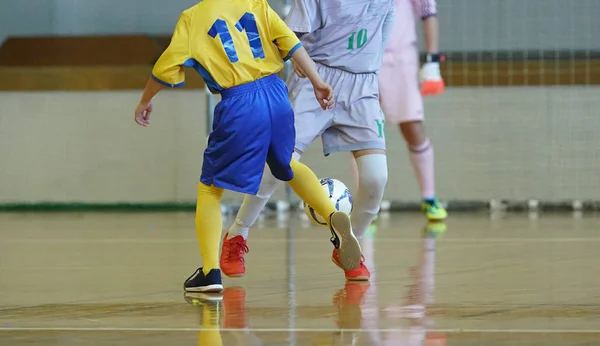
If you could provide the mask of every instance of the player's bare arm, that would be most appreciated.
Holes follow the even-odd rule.
[[[437,17],[437,4],[436,0],[412,0],[412,3],[421,19],[423,23],[423,30],[425,43],[425,47],[428,53],[433,54],[437,54],[439,51],[439,25]]]
[[[306,78],[306,75],[302,68],[293,60],[292,59],[292,63],[293,69],[296,75],[300,78]]]
[[[423,31],[424,35],[425,45],[427,52],[431,54],[435,54],[439,53],[439,25],[437,16],[434,15],[427,17],[423,20]]]
[[[189,36],[188,36],[190,24],[190,10],[186,10],[181,14],[174,31],[170,44],[153,67],[152,74],[145,86],[141,99],[135,111],[134,116],[135,122],[144,127],[149,125],[149,119],[152,112],[152,100],[157,93],[161,90],[163,86],[176,87],[182,86],[185,81],[185,73],[182,66],[185,61],[190,58]]]
[[[135,110],[134,117],[135,122],[140,125],[145,127],[149,125],[149,119],[152,112],[152,104],[151,102],[153,98],[161,89],[163,86],[152,78],[149,78],[144,90],[140,101],[138,105]]]
[[[296,75],[300,78],[306,78],[306,74],[305,73],[299,65],[292,59],[292,63],[293,69]],[[305,34],[303,33],[302,33],[294,32],[299,39]]]
[[[427,59],[420,72],[420,78],[422,85],[422,95],[433,95],[443,93],[444,89],[444,84],[441,76],[439,63],[441,58],[439,52],[439,25],[437,17],[437,8],[435,0],[417,0],[417,7],[420,13],[423,23],[424,37],[427,54]]]
[[[333,93],[331,86],[324,82],[317,71],[314,61],[309,56],[304,47],[301,47],[294,52],[292,56],[293,61],[302,69],[303,73],[312,83],[316,97],[323,110],[330,109],[334,106]]]

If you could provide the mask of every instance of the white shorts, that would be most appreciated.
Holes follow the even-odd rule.
[[[296,143],[294,148],[304,152],[309,144],[319,136],[322,137],[324,156],[334,152],[353,151],[368,149],[385,149],[384,116],[379,104],[377,75],[373,73],[355,74],[340,69],[328,67],[317,63],[317,70],[324,81],[332,86],[336,103],[332,110],[323,111],[315,97],[313,87],[307,78],[302,79],[293,74],[288,81],[289,95],[295,114]]]
[[[387,122],[393,124],[415,121],[424,121],[423,101],[421,96],[418,76],[420,65],[418,55],[416,48],[411,47],[401,52],[390,53],[386,52],[383,59],[381,68],[378,75],[379,79],[379,89],[381,105]]]

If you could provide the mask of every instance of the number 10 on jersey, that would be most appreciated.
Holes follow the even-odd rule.
[[[363,28],[358,31],[359,32],[354,32],[349,36],[347,49],[350,50],[361,48],[366,44],[367,40],[367,30]]]

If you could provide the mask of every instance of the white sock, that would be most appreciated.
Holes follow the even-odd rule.
[[[358,238],[362,237],[372,222],[379,211],[380,205],[387,180],[387,164],[386,155],[382,154],[368,154],[360,157],[356,159],[359,175],[359,180],[358,189],[354,198],[354,204],[351,219],[353,231]]]
[[[233,223],[228,230],[228,239],[238,236],[241,236],[247,240],[249,228],[253,226],[262,211],[266,205],[269,199],[276,189],[278,181],[275,177],[273,177],[269,170],[265,169],[259,190],[257,195],[246,195]]]
[[[249,229],[256,221],[269,199],[270,198],[262,198],[251,195],[246,195],[235,220],[228,230],[228,235],[227,240],[237,236],[241,236],[245,239],[247,239]]]
[[[370,236],[366,236],[363,234],[359,239],[359,243],[361,247],[362,253],[365,259],[365,263],[369,266],[373,266],[374,262],[374,249],[373,238]]]
[[[228,231],[228,240],[236,236],[241,236],[246,240],[248,237],[249,228],[253,226],[272,195],[274,193],[279,182],[271,173],[266,165],[265,169],[259,190],[256,195],[246,195],[238,213],[237,213],[235,222],[231,225]],[[300,158],[300,154],[294,153],[293,157],[297,160]]]

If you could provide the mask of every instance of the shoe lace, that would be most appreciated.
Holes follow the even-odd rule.
[[[243,256],[244,254],[249,252],[249,249],[245,242],[240,241],[238,242],[234,242],[230,244],[228,255],[228,259],[233,260],[240,258],[243,260]]]
[[[340,245],[340,243],[339,239],[331,227],[331,233],[330,242],[333,244],[334,248],[339,249]]]

